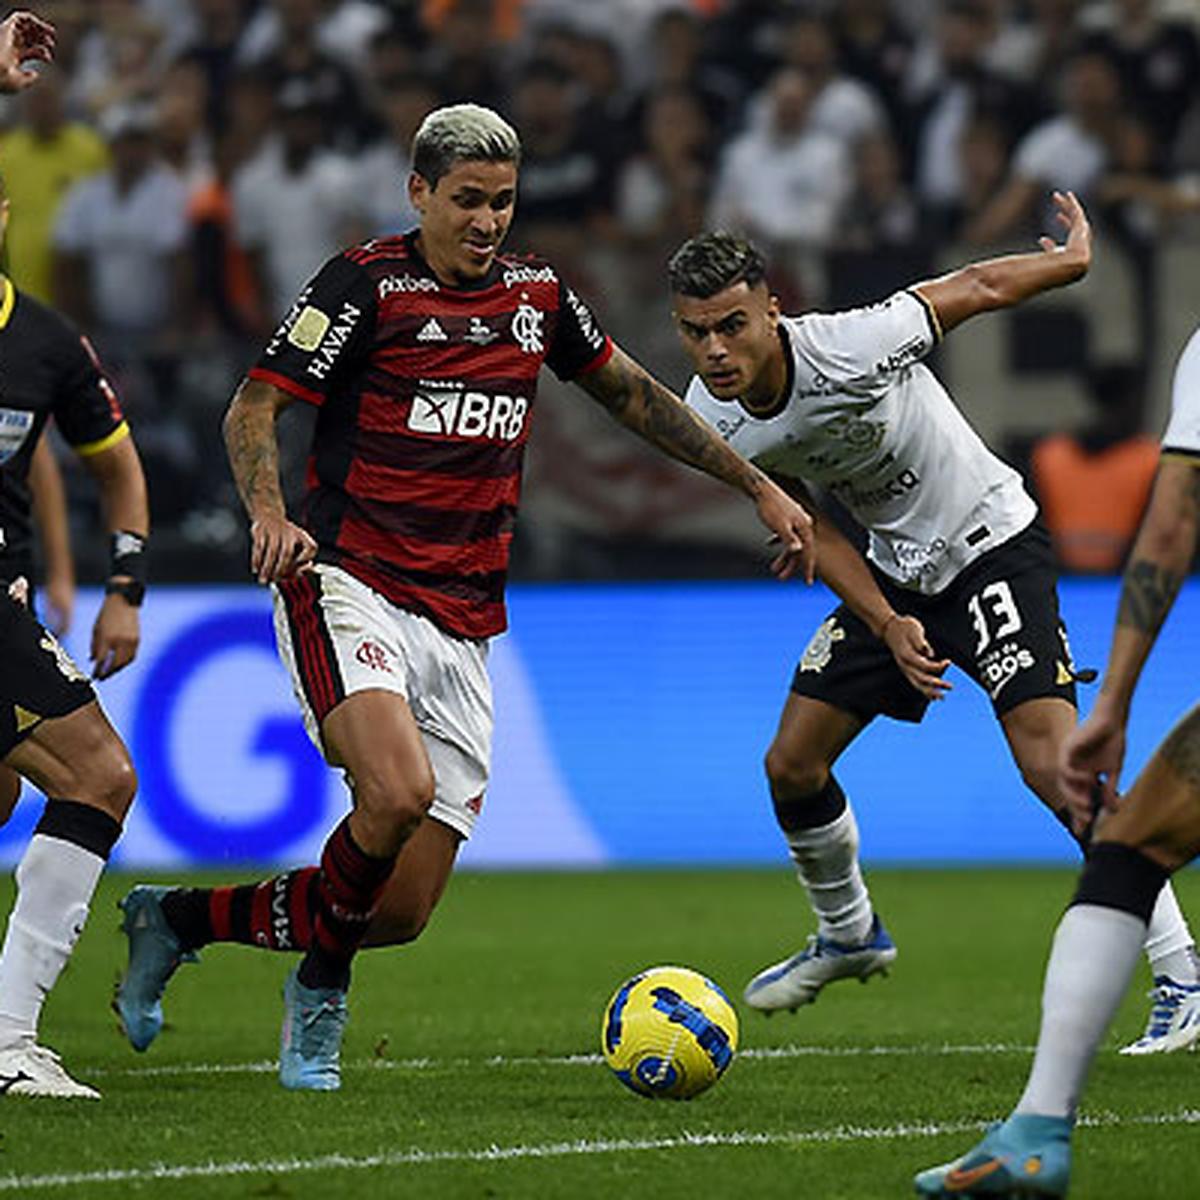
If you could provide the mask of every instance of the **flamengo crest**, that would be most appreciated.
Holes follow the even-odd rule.
[[[541,353],[544,349],[542,327],[545,313],[526,303],[521,303],[512,317],[511,331],[521,350],[526,353]]]

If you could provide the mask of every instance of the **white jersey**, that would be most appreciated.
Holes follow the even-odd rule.
[[[1192,335],[1179,358],[1174,375],[1171,416],[1163,440],[1163,452],[1181,454],[1194,458],[1200,455],[1200,327]]]
[[[896,583],[928,595],[942,591],[966,565],[1027,527],[1038,511],[1016,471],[995,456],[966,421],[934,374],[920,361],[939,340],[935,314],[914,293],[903,291],[874,306],[837,313],[781,318],[780,330],[789,359],[790,383],[786,399],[774,412],[753,417],[738,401],[718,401],[696,376],[689,385],[686,402],[744,456],[771,473],[813,482],[837,498],[869,533],[868,557]]]

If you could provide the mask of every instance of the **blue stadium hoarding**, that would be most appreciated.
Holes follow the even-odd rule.
[[[512,632],[495,643],[490,660],[498,698],[495,770],[479,830],[463,855],[464,864],[479,866],[590,866],[662,863],[749,863],[782,861],[760,766],[795,662],[831,602],[824,589],[762,582],[733,584],[533,586],[512,589]],[[306,739],[286,674],[275,656],[268,595],[257,588],[160,588],[146,603],[142,652],[135,666],[100,687],[106,708],[129,742],[141,779],[140,795],[115,861],[137,868],[311,862],[348,801],[341,777],[325,768]],[[1071,843],[1022,786],[984,695],[957,672],[954,692],[918,728],[880,720],[845,755],[837,771],[859,814],[868,862],[1073,861]],[[1134,713],[1127,780],[1171,722],[1193,701],[1200,622],[1200,582],[1188,583],[1149,667]],[[1067,580],[1061,595],[1078,663],[1101,665],[1117,597],[1117,580]],[[39,808],[28,794],[0,836],[0,858],[17,857]],[[68,646],[82,663],[98,595],[84,592]]]

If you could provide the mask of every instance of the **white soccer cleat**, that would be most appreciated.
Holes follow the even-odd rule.
[[[1126,1055],[1141,1055],[1173,1052],[1185,1049],[1194,1049],[1200,1040],[1200,984],[1181,984],[1166,976],[1155,976],[1154,988],[1149,994],[1154,1002],[1145,1032],[1139,1039],[1121,1049],[1120,1053]]]
[[[100,1093],[91,1087],[73,1080],[63,1067],[59,1056],[49,1048],[36,1044],[30,1038],[0,1049],[0,1096],[34,1096],[67,1099],[100,1099]]]
[[[876,974],[885,974],[898,955],[894,944],[876,914],[868,937],[863,943],[843,944],[815,935],[811,936],[805,949],[791,958],[767,968],[752,979],[745,989],[744,999],[753,1008],[769,1013],[783,1009],[795,1010],[800,1005],[812,1003],[826,984],[845,978],[858,978],[861,982]]]

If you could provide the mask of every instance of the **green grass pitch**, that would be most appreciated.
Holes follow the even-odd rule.
[[[453,883],[425,939],[406,949],[367,952],[358,960],[340,1094],[285,1094],[273,1072],[286,958],[240,948],[209,949],[198,967],[183,967],[167,994],[167,1029],[147,1054],[135,1056],[118,1034],[107,1005],[124,950],[114,903],[130,880],[106,879],[75,957],[47,1006],[42,1033],[76,1075],[103,1090],[103,1103],[0,1099],[0,1197],[306,1198],[311,1197],[776,1197],[849,1200],[910,1194],[912,1173],[964,1150],[983,1122],[1007,1112],[1024,1079],[1037,1026],[1040,981],[1051,931],[1074,885],[1071,871],[873,871],[873,895],[901,950],[890,979],[834,985],[813,1007],[767,1020],[740,1005],[741,1049],[724,1080],[690,1103],[642,1100],[622,1088],[597,1058],[600,1015],[614,986],[643,966],[675,962],[709,973],[738,1001],[746,977],[799,945],[810,924],[801,891],[783,867],[776,871],[684,871],[553,874],[462,873]],[[1143,970],[1095,1069],[1083,1112],[1091,1123],[1077,1137],[1074,1195],[1092,1200],[1195,1196],[1200,1184],[1200,1057],[1118,1058],[1114,1047],[1141,1032],[1148,976]],[[1200,876],[1188,872],[1178,882],[1185,907],[1200,914]],[[10,881],[0,893],[5,912],[11,903]]]

